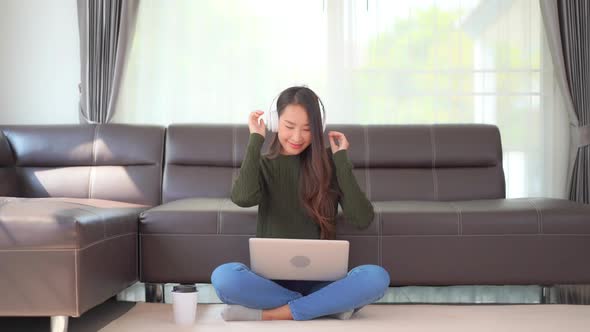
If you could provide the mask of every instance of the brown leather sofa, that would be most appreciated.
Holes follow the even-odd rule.
[[[52,316],[51,322],[54,331],[67,329],[68,316],[77,317],[116,294],[138,280],[138,216],[141,211],[160,203],[163,151],[165,128],[153,126],[109,125],[53,125],[49,126],[0,126],[0,316]]]
[[[539,198],[506,199],[499,128],[491,125],[468,124],[464,125],[361,125],[329,126],[328,130],[336,130],[344,132],[351,143],[349,154],[358,182],[375,206],[375,219],[368,229],[358,230],[338,220],[337,237],[351,242],[350,268],[361,264],[378,264],[389,270],[392,286],[413,285],[527,285],[588,284],[590,280],[590,265],[584,263],[590,247],[590,206],[559,199]],[[255,235],[257,208],[239,208],[229,200],[232,183],[238,173],[248,140],[247,126],[172,125],[167,128],[166,151],[162,196],[163,204],[142,213],[139,226],[141,249],[140,280],[157,289],[167,282],[193,283],[210,281],[210,274],[216,266],[229,261],[249,263],[248,238]]]

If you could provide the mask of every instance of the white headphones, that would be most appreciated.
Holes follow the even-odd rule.
[[[268,129],[273,132],[278,132],[279,126],[279,116],[277,108],[277,100],[278,96],[273,99],[273,100],[269,111],[263,114],[265,123]],[[324,108],[318,97],[318,101],[322,124],[322,132],[325,132],[326,126],[325,116],[325,112]]]

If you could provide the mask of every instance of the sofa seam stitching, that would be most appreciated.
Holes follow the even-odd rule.
[[[168,141],[168,128],[164,127],[162,131],[162,137],[161,141],[162,141],[160,152],[160,160],[158,161],[159,165],[159,181],[158,185],[159,187],[158,200],[159,204],[163,204],[163,193],[164,171],[166,166],[167,168],[166,161],[166,145]]]
[[[232,128],[232,178],[230,182],[230,187],[228,192],[231,194],[233,185],[237,177],[237,125],[233,125]],[[218,221],[217,234],[221,234],[222,230],[222,218],[221,211],[223,208],[226,200],[222,200],[218,213]]]
[[[543,234],[542,217],[542,213],[532,201],[533,200],[527,199],[526,200],[527,202],[532,205],[536,212],[537,216],[538,232],[539,234]]]
[[[382,246],[382,228],[383,226],[381,209],[379,206],[375,206],[376,210],[377,208],[378,218],[377,217],[378,225],[378,263],[381,267],[383,263],[382,254],[383,249]]]
[[[121,234],[107,238],[104,238],[98,241],[93,242],[86,246],[82,248],[66,248],[44,249],[0,249],[0,252],[26,252],[24,251],[31,252],[49,252],[72,251],[82,251],[94,246],[110,240],[116,239],[122,237],[133,235],[137,235],[136,232]]]
[[[365,151],[365,177],[366,185],[367,197],[369,201],[371,200],[372,192],[369,167],[369,160],[370,156],[369,151],[369,145],[370,147],[369,141],[368,126],[364,125]]]
[[[107,224],[105,217],[102,215],[94,211],[87,208],[87,206],[84,207],[86,208],[78,207],[75,209],[80,210],[91,214],[99,218],[100,218],[101,221],[103,226],[103,238],[101,239],[106,239],[107,235],[106,229],[107,227],[106,222]],[[80,221],[76,219],[76,222]],[[79,204],[77,205],[81,205],[83,204]]]
[[[433,184],[433,188],[434,200],[437,201],[439,199],[437,179],[436,166],[436,141],[435,136],[434,125],[431,125],[430,128],[431,147],[432,153],[432,170]]]
[[[223,208],[223,203],[222,201],[218,207],[217,216],[217,234],[221,234],[221,221],[222,215],[221,217],[221,212]]]
[[[237,177],[237,147],[237,127],[235,124],[232,128],[232,180],[230,184],[230,188],[229,191],[231,194],[231,190],[234,182]]]
[[[458,219],[457,220],[458,225],[457,229],[458,233],[457,235],[461,236],[463,235],[462,220],[462,213],[460,209],[454,204],[452,202],[448,202],[449,205],[454,209],[457,214]]]
[[[127,233],[121,234],[114,236],[110,236],[112,237],[101,239],[103,240],[96,241],[82,248],[76,249],[74,249],[80,251],[84,250],[89,249],[89,248],[107,241],[111,240],[116,239],[127,236],[135,235],[138,233],[136,232],[131,232]]]
[[[75,292],[76,312],[76,316],[79,316],[79,293],[78,291],[79,287],[78,268],[78,250],[74,250],[74,260],[75,266],[74,270],[75,282]]]
[[[94,134],[92,146],[92,150],[91,154],[92,164],[90,170],[88,188],[88,199],[93,198],[92,192],[93,192],[94,179],[94,175],[96,162],[96,142],[98,134],[98,131],[99,125],[95,125],[94,130]]]

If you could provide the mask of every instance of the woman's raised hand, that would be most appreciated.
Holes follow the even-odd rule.
[[[265,137],[266,129],[266,127],[263,119],[260,119],[260,123],[259,121],[260,115],[261,117],[264,112],[262,111],[255,111],[250,113],[249,117],[249,121],[248,123],[250,134],[255,133],[257,133]]]
[[[349,148],[349,143],[347,139],[343,133],[335,131],[330,131],[328,134],[329,139],[331,148],[333,154],[341,150],[345,150]]]

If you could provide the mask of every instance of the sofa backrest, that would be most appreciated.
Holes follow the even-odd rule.
[[[326,132],[332,130],[341,131],[346,135],[350,143],[348,154],[354,166],[354,173],[360,186],[372,201],[405,200],[417,200],[440,201],[505,198],[505,189],[500,134],[496,125],[464,124],[451,125],[329,125]],[[229,197],[232,185],[243,159],[249,136],[248,128],[244,125],[178,125],[169,125],[167,132],[163,193],[163,203],[189,197]],[[268,136],[265,145],[269,142]]]
[[[221,125],[173,124],[168,127],[166,141],[166,150],[162,198],[164,203],[180,199],[194,197],[226,198],[230,196],[231,188],[244,156],[249,136],[248,126],[238,125]]]
[[[66,197],[103,199],[150,205],[158,205],[161,201],[162,166],[165,128],[158,126],[148,126],[115,124],[93,125],[20,125],[0,127],[10,147],[19,187],[19,195],[26,197]],[[2,146],[0,142],[0,166],[2,163]]]
[[[502,162],[502,152],[500,134],[497,126],[480,124],[437,124],[433,125],[375,125],[365,126],[345,125],[333,126],[329,129],[343,132],[351,143],[348,154],[355,168],[354,170],[358,183],[372,201],[408,200],[445,201],[505,198],[505,183]]]

